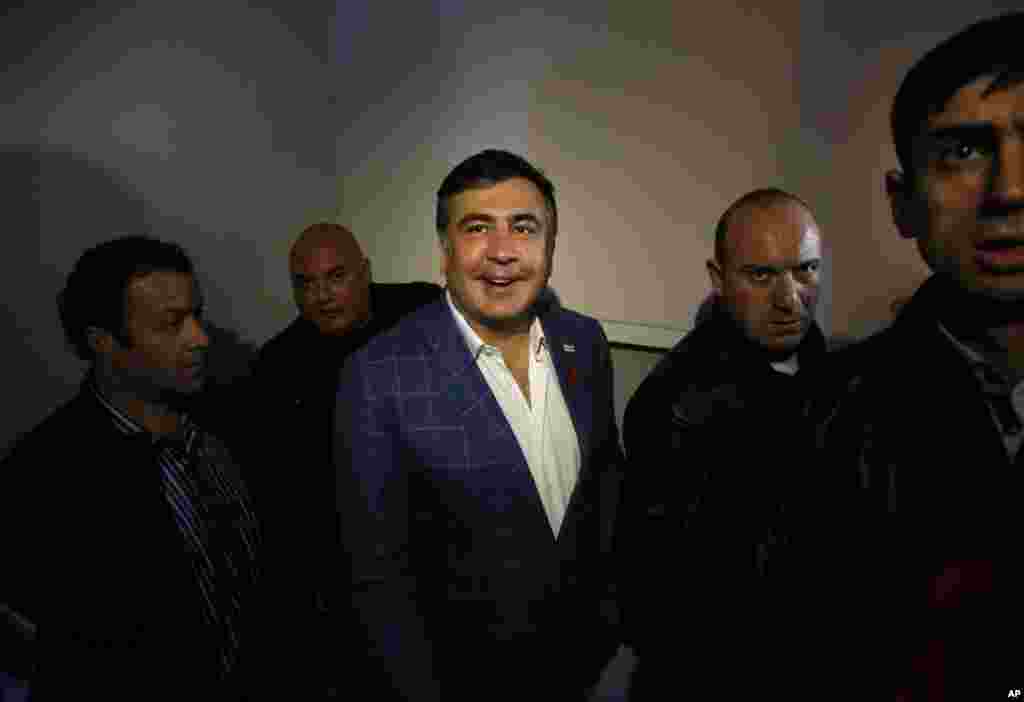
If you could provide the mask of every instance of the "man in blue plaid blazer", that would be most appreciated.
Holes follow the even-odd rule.
[[[561,308],[547,287],[558,225],[552,184],[537,170],[515,154],[490,149],[465,160],[446,177],[438,193],[437,225],[448,294],[414,313],[351,357],[340,377],[336,417],[336,457],[342,533],[353,575],[354,606],[363,625],[378,689],[373,699],[451,700],[456,699],[585,699],[619,644],[610,543],[622,461],[613,411],[612,371],[607,341],[597,321]]]

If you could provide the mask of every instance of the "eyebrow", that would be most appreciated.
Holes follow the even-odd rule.
[[[470,213],[463,216],[458,222],[458,226],[464,226],[470,222],[481,221],[491,223],[495,222],[496,218],[490,215],[481,213]]]
[[[321,277],[328,277],[340,272],[343,273],[347,270],[344,265],[338,265],[324,272]],[[309,276],[302,274],[296,273],[292,275],[292,279],[297,282],[302,282],[314,279],[318,276]]]
[[[184,317],[202,310],[203,308],[202,303],[190,308],[177,306],[165,308],[161,312],[162,315],[169,318],[173,318]]]
[[[805,259],[792,266],[779,266],[768,264],[749,263],[739,268],[741,271],[750,272],[767,270],[778,273],[788,268],[799,268],[812,263],[820,264],[822,258],[817,257]]]
[[[524,213],[520,214],[514,215],[512,219],[513,223],[516,223],[525,221],[534,223],[541,226],[541,220],[535,215],[531,213]]]
[[[484,213],[469,213],[458,220],[457,226],[461,227],[473,222],[479,222],[494,223],[499,219],[492,215]],[[526,212],[512,215],[511,220],[514,223],[525,221],[531,222],[540,225],[542,220],[532,213]]]
[[[995,128],[993,124],[986,122],[969,122],[939,127],[927,131],[922,136],[930,141],[975,141],[985,139],[991,139],[995,132]]]

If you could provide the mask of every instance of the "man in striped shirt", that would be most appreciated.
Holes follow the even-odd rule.
[[[258,529],[246,489],[230,453],[204,422],[196,400],[204,383],[204,358],[209,342],[201,320],[202,299],[190,259],[179,246],[142,236],[128,236],[100,244],[81,256],[57,299],[61,323],[77,355],[91,364],[79,394],[18,442],[0,468],[0,535],[15,567],[0,577],[0,601],[36,626],[38,633],[33,693],[47,699],[78,698],[83,692],[112,700],[215,698],[241,699],[247,696],[246,636],[257,584]]]

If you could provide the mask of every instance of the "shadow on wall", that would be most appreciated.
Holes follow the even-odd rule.
[[[78,153],[39,146],[0,145],[0,175],[5,207],[4,271],[0,278],[0,323],[5,331],[3,366],[9,370],[0,404],[0,456],[4,455],[12,441],[73,395],[86,368],[66,344],[57,315],[55,298],[74,262],[89,247],[119,235],[150,232],[158,216],[138,190],[101,165]],[[231,379],[245,372],[255,350],[235,332],[210,324],[211,346],[209,357],[211,376]]]

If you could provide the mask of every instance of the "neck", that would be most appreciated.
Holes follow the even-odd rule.
[[[164,399],[160,397],[160,393],[155,391],[151,394],[140,393],[123,380],[109,373],[105,373],[95,369],[94,380],[101,394],[117,409],[138,423],[155,436],[163,436],[177,432],[180,415],[179,411]]]
[[[496,347],[505,355],[519,351],[528,347],[532,320],[504,328],[496,328],[483,325],[472,325],[477,334],[484,343]]]

